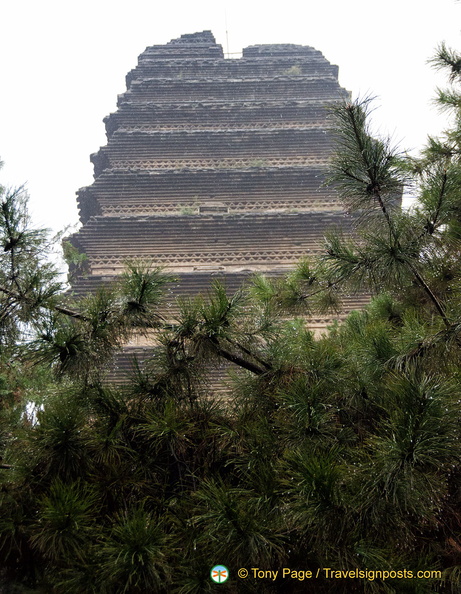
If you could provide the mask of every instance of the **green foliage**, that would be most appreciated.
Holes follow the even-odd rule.
[[[298,65],[294,65],[292,66],[283,72],[284,75],[293,76],[297,76],[302,74],[302,70],[300,66]]]
[[[389,210],[396,206],[401,192],[403,180],[399,165],[398,153],[391,145],[389,139],[379,139],[374,136],[370,128],[369,118],[371,98],[353,103],[346,103],[332,110],[337,127],[337,148],[331,164],[331,173],[330,180],[336,183],[342,195],[351,211],[362,210],[362,215],[370,216],[384,209]]]
[[[163,585],[168,574],[168,567],[166,556],[168,538],[162,530],[161,522],[153,515],[140,507],[115,515],[110,531],[99,550],[99,558],[98,577],[100,581],[100,592],[119,592],[142,593],[146,591],[161,591]]]
[[[68,241],[63,241],[62,243],[63,251],[63,255],[66,261],[70,265],[78,265],[88,260],[87,255],[78,251],[79,250]]]
[[[50,262],[51,245],[47,231],[33,228],[27,210],[28,197],[23,188],[8,190],[0,188],[0,244],[3,248],[0,258],[0,345],[4,348],[23,338],[30,329],[30,324],[39,318],[43,307],[47,307],[62,289],[61,283],[57,281],[58,276],[55,268]]]
[[[93,519],[96,511],[94,507],[96,499],[94,492],[87,486],[82,486],[79,482],[66,484],[57,479],[53,481],[49,489],[49,495],[43,496],[40,502],[37,524],[31,539],[32,545],[46,558],[56,562],[63,559],[81,559],[85,545],[94,530]]]
[[[267,498],[255,496],[251,491],[239,488],[233,488],[222,483],[211,481],[203,481],[201,487],[195,494],[199,502],[197,512],[193,520],[193,525],[199,529],[197,536],[197,547],[205,546],[205,550],[212,550],[216,558],[232,559],[236,566],[244,566],[250,564],[257,567],[270,566],[274,563],[279,564],[285,556],[285,540],[281,531],[277,529],[279,515]]]

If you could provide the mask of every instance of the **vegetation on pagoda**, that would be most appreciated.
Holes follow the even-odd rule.
[[[306,592],[307,582],[280,576],[275,581],[252,579],[251,568],[274,571],[283,567],[314,572],[307,588],[314,593],[384,592],[458,592],[461,585],[461,163],[460,95],[457,91],[461,56],[441,45],[433,63],[448,70],[452,88],[438,93],[442,107],[455,113],[453,123],[443,138],[431,138],[420,159],[406,157],[371,132],[369,100],[346,103],[335,109],[338,149],[331,166],[331,180],[341,192],[355,230],[353,237],[331,231],[322,258],[303,262],[283,280],[258,276],[232,296],[217,282],[206,295],[181,301],[176,321],[160,316],[160,303],[170,278],[159,269],[132,261],[118,283],[80,301],[64,291],[48,259],[46,233],[33,229],[28,218],[23,191],[2,190],[0,218],[0,372],[1,398],[0,581],[12,592],[94,593],[209,592],[215,587],[209,576],[211,567],[221,562],[230,569],[230,579],[219,587],[225,592]],[[121,389],[102,379],[109,358],[134,333],[156,333],[150,361]],[[369,306],[317,338],[306,327],[305,316],[340,308],[343,294],[367,290],[373,297]],[[210,395],[205,370],[226,361],[236,370],[226,398]],[[329,579],[323,570],[412,571],[413,577],[381,579]],[[408,188],[418,198],[410,210],[401,210],[399,196]],[[439,571],[439,577],[416,579],[417,571]],[[241,566],[251,572],[246,581],[236,576]]]

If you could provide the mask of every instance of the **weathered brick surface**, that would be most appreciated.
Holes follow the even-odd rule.
[[[146,49],[139,57],[138,64],[127,76],[127,90],[118,97],[118,110],[105,118],[108,144],[91,157],[95,170],[95,183],[77,192],[82,227],[71,241],[88,255],[88,276],[75,280],[74,291],[82,293],[120,273],[126,259],[141,256],[178,274],[169,303],[174,305],[174,294],[205,292],[212,277],[221,276],[232,291],[256,269],[279,275],[294,265],[301,256],[319,252],[327,228],[340,225],[347,230],[350,221],[342,212],[336,193],[324,185],[325,171],[334,142],[328,108],[348,94],[338,85],[338,67],[331,64],[313,47],[293,45],[259,45],[245,48],[240,59],[227,59],[209,30]],[[360,304],[359,298],[352,298],[346,309]]]

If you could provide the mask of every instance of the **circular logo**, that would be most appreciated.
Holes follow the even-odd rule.
[[[216,582],[217,583],[224,583],[229,577],[229,570],[223,565],[216,565],[211,569],[210,574],[212,581]]]

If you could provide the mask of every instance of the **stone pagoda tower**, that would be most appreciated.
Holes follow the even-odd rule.
[[[179,280],[174,292],[193,295],[207,290],[213,278],[224,277],[228,290],[234,290],[256,270],[279,275],[294,265],[300,257],[318,252],[326,229],[343,221],[340,202],[331,189],[323,186],[325,168],[332,146],[327,107],[348,95],[338,84],[338,68],[327,61],[319,51],[304,45],[256,45],[244,49],[241,59],[227,59],[209,30],[148,48],[139,56],[138,66],[127,75],[127,91],[118,97],[118,110],[105,119],[108,143],[92,156],[95,179],[92,185],[77,192],[82,228],[70,239],[76,248],[87,254],[88,273],[75,281],[74,290],[82,293],[122,272],[125,260],[142,256],[172,272]],[[311,325],[325,325],[325,320],[314,320]]]

